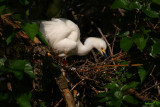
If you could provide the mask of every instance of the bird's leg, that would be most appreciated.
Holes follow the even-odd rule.
[[[64,54],[66,54],[64,63],[67,67],[68,65],[67,58],[68,54],[66,53]]]
[[[67,52],[64,52],[65,56],[63,57],[62,61],[66,67],[67,66],[68,66],[67,58],[68,54]]]

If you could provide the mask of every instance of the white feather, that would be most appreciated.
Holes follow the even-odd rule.
[[[64,56],[77,55],[82,56],[88,54],[92,48],[96,48],[101,54],[103,54],[101,50],[103,48],[105,51],[106,49],[106,44],[104,40],[100,38],[91,37],[87,38],[83,45],[80,40],[80,31],[77,25],[71,21],[66,19],[60,18],[52,18],[51,21],[42,21],[40,24],[40,31],[44,36],[47,41],[51,47],[59,52],[59,56]]]

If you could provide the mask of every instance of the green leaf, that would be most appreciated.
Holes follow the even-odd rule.
[[[103,103],[109,100],[110,99],[112,98],[110,97],[106,96],[108,97],[103,98],[98,101],[99,103]]]
[[[122,100],[113,99],[113,100],[106,102],[106,107],[121,107],[122,105]]]
[[[158,18],[159,17],[159,13],[153,10],[149,10],[147,8],[144,12],[146,15],[152,18]]]
[[[30,98],[31,100],[31,93],[30,91],[29,95],[26,93],[21,94],[18,98],[17,96],[17,100],[16,98],[18,104],[19,104],[20,107],[31,107]]]
[[[14,38],[15,33],[13,32],[6,40],[7,45],[9,45],[12,41],[13,36]]]
[[[35,76],[33,72],[33,69],[30,63],[28,61],[25,65],[24,72],[30,76],[31,78],[35,78]]]
[[[156,4],[160,5],[160,0],[152,0],[152,2],[156,3]]]
[[[9,99],[9,97],[8,93],[1,93],[0,91],[0,101],[7,100]]]
[[[108,101],[107,103],[106,101],[106,107],[114,107],[114,103],[116,103],[112,101]]]
[[[135,9],[139,10],[143,7],[142,6],[139,2],[135,1],[132,2],[131,1],[128,7],[128,10],[132,10]]]
[[[25,67],[26,60],[11,60],[10,63],[9,69],[10,68],[14,70],[16,70],[23,71]]]
[[[149,29],[146,30],[144,26],[142,27],[141,28],[141,29],[144,35],[148,35],[149,31],[150,32],[152,31]]]
[[[126,82],[126,78],[122,77],[121,80],[122,82]]]
[[[38,36],[43,43],[47,46],[48,46],[48,44],[45,39],[41,32],[38,32]]]
[[[147,38],[144,38],[144,35],[143,35],[139,33],[135,33],[132,38],[133,38],[134,41],[138,48],[142,51],[145,47],[149,37],[148,35]]]
[[[106,88],[112,89],[120,86],[117,85],[119,84],[117,84],[114,82],[110,83],[109,83],[103,87]]]
[[[12,16],[17,20],[22,21],[21,14],[15,14],[13,15]]]
[[[151,55],[154,57],[155,56],[158,54],[160,54],[160,41],[156,42],[156,40],[154,44],[152,47]]]
[[[17,79],[20,80],[23,78],[23,72],[22,71],[14,70],[10,70],[9,68],[9,72],[12,72]]]
[[[39,30],[37,25],[34,23],[28,23],[24,26],[22,26],[22,27],[27,34],[31,39],[32,40],[34,40],[34,37],[38,34]]]
[[[147,73],[145,69],[142,68],[144,67],[140,67],[138,68],[138,72],[141,82],[142,83],[145,79],[147,75]]]
[[[130,83],[126,85],[125,85],[120,89],[123,91],[125,91],[132,88],[133,89],[135,89],[139,84],[139,82],[136,82],[134,81]]]
[[[20,5],[24,5],[24,6],[29,4],[29,1],[27,0],[20,0],[18,1],[22,4]]]
[[[128,31],[127,31],[122,34],[118,36],[121,37],[127,36],[131,33]]]
[[[129,37],[125,37],[121,39],[120,42],[120,47],[123,51],[128,52],[130,48],[131,48],[133,43],[132,39],[128,38]]]
[[[0,7],[0,16],[6,8],[6,7],[7,6],[3,5],[1,6]]]
[[[133,105],[138,104],[138,100],[137,100],[133,97],[129,95],[125,95],[124,97],[123,95],[123,100],[131,104],[135,104]]]
[[[113,101],[112,100],[114,107],[122,107],[122,100],[120,99],[121,100]]]
[[[3,2],[5,0],[0,0],[0,2]]]
[[[126,9],[128,8],[128,4],[131,3],[127,0],[115,0],[111,7],[111,9],[123,8]]]
[[[8,69],[9,67],[8,72],[12,72],[15,76],[17,79],[21,80],[23,77],[23,73],[25,65],[25,60],[10,60],[9,62]]]
[[[144,9],[144,13],[148,16],[152,18],[158,18],[159,17],[159,13],[155,11],[150,8],[150,4],[149,3],[146,9]]]
[[[9,61],[9,66],[8,64],[9,72],[12,72],[16,77],[16,78],[20,80],[21,79],[22,79],[24,72],[30,76],[32,78],[34,78],[34,76],[33,72],[32,67],[28,61],[26,60],[13,60]]]
[[[98,94],[97,98],[98,97],[106,97],[107,93],[108,92],[105,92]]]
[[[27,9],[26,12],[26,16],[29,16],[29,9]]]
[[[128,61],[124,61],[120,63],[123,65],[129,64],[129,62]]]
[[[126,71],[125,75],[127,78],[131,78],[133,74],[131,73],[127,73]]]
[[[47,107],[45,102],[39,102],[40,104],[39,103],[40,107]]]
[[[120,99],[122,99],[123,95],[124,94],[120,91],[116,91],[114,94],[115,98]]]

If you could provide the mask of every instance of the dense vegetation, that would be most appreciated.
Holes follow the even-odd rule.
[[[75,103],[84,106],[111,106],[115,107],[126,106],[160,106],[160,85],[159,81],[160,61],[160,16],[159,18],[160,10],[160,0],[0,0],[0,79],[0,106],[22,106],[20,107],[36,106],[44,107],[51,106],[65,106],[68,100],[63,100],[64,96],[58,76],[62,68],[66,72],[68,80],[67,87],[74,96]],[[52,53],[41,33],[39,32],[38,27],[33,21],[48,20],[54,17],[61,17],[69,19],[75,22],[79,27],[81,31],[81,41],[90,36],[102,37],[106,41],[108,46],[107,51],[110,61],[106,60],[98,54],[98,52],[93,50],[89,55],[82,57],[73,56],[68,58],[68,65],[67,67],[63,64],[62,59],[57,58],[54,52],[52,57],[47,54]]]

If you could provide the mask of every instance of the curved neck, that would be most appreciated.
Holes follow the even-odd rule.
[[[78,42],[77,47],[77,54],[81,56],[83,56],[87,54],[91,51],[94,46],[93,47],[93,42],[89,41],[89,38],[85,40],[84,45],[83,45],[81,41]]]

